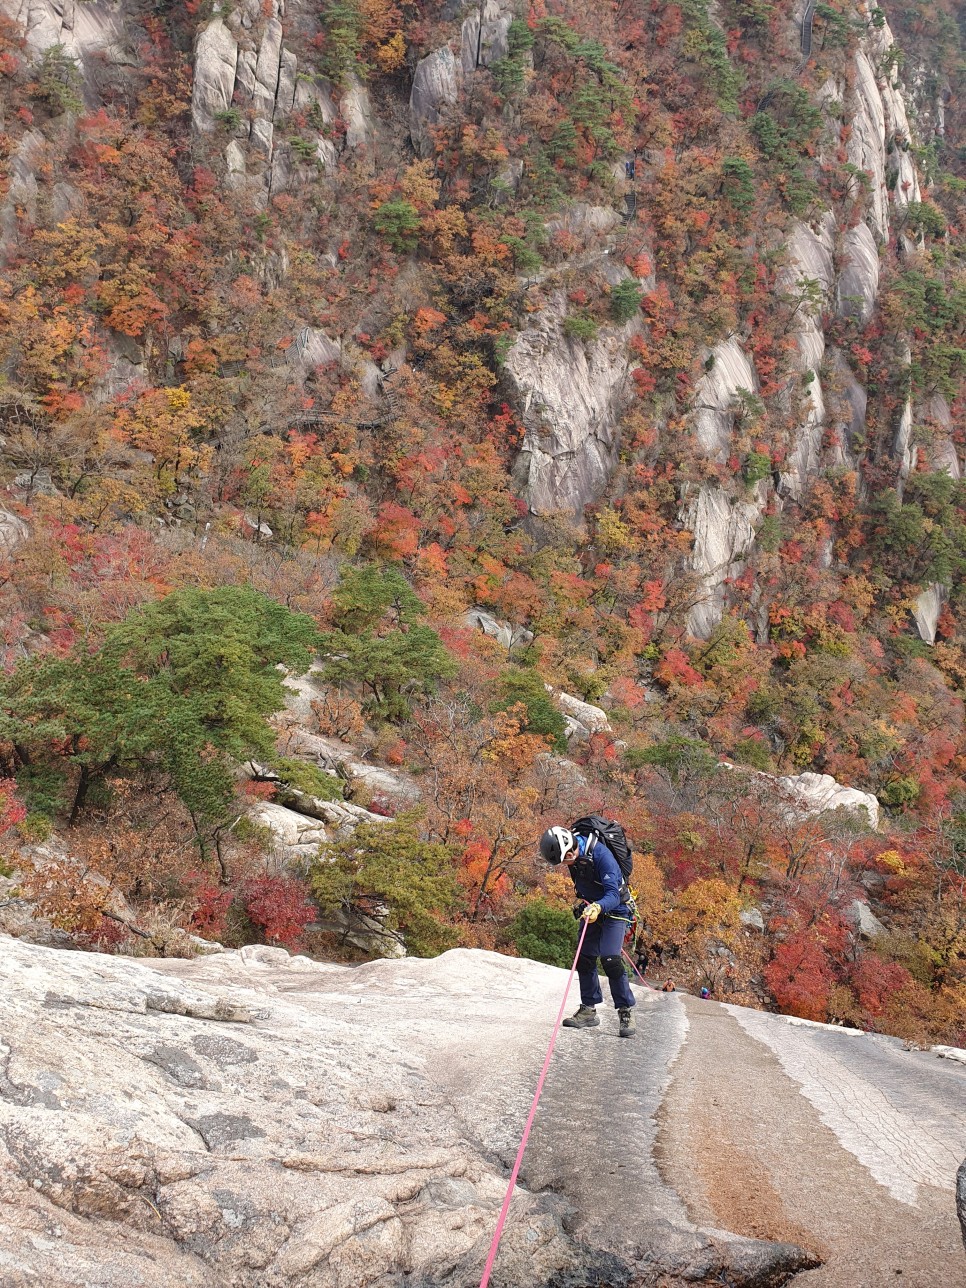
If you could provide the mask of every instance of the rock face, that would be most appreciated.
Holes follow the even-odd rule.
[[[300,67],[297,56],[286,43],[285,8],[282,0],[273,0],[266,13],[258,0],[242,0],[238,6],[215,15],[200,32],[196,42],[191,121],[196,134],[217,142],[221,133],[225,140],[225,161],[231,185],[248,188],[258,200],[308,182],[338,165],[337,148],[323,130],[339,117],[345,125],[345,145],[350,151],[362,148],[372,139],[372,116],[366,89],[350,77],[340,95],[330,83]],[[292,151],[290,136],[297,135],[309,148]],[[287,123],[295,110],[301,115],[297,126]],[[298,18],[300,5],[289,6]]]
[[[694,429],[701,446],[710,457],[720,459],[727,454],[734,421],[734,403],[740,389],[753,394],[759,386],[750,360],[734,338],[719,343],[709,354],[709,369],[696,385],[694,400]]]
[[[779,282],[779,288],[797,306],[794,320],[796,340],[795,368],[805,386],[806,396],[804,418],[798,429],[797,440],[781,473],[781,492],[800,497],[808,479],[817,473],[826,411],[820,373],[825,351],[825,339],[821,324],[822,306],[832,287],[834,276],[831,248],[834,243],[835,220],[829,215],[818,234],[799,220],[794,224],[788,244],[789,265]]]
[[[799,775],[780,777],[776,780],[782,790],[808,812],[822,812],[842,808],[857,812],[864,811],[870,827],[874,829],[878,826],[880,809],[879,802],[873,794],[839,784],[830,774],[804,773]]]
[[[628,339],[639,323],[602,327],[596,338],[587,341],[567,336],[563,326],[568,311],[565,292],[554,292],[546,308],[534,316],[507,353],[504,372],[515,394],[526,431],[518,468],[531,512],[536,516],[579,515],[586,504],[601,494],[609,479],[616,456],[616,421],[630,397]]]
[[[708,638],[720,620],[725,602],[725,580],[740,573],[743,558],[751,548],[762,507],[759,497],[751,501],[737,500],[715,485],[704,485],[699,490],[695,499],[682,509],[682,521],[693,534],[692,566],[701,576],[703,594],[690,611],[688,619],[688,630],[697,638]]]
[[[508,53],[508,34],[513,15],[512,5],[503,0],[483,0],[479,7],[472,10],[464,20],[461,31],[461,67],[464,74],[468,75],[478,67],[488,67]]]
[[[964,1245],[966,1248],[966,1159],[957,1172],[957,1183],[956,1196],[957,1210],[962,1229]]]
[[[217,128],[219,114],[227,112],[231,106],[238,58],[238,43],[220,17],[216,17],[200,32],[195,49],[195,65],[192,96],[192,118],[195,129],[208,134]]]
[[[921,639],[930,644],[935,644],[938,622],[946,597],[946,588],[937,583],[933,583],[917,597],[912,610],[916,626]]]
[[[842,247],[843,265],[837,288],[838,308],[843,315],[857,317],[864,323],[870,319],[874,308],[878,290],[880,266],[878,249],[873,235],[866,222],[861,222],[844,234]]]
[[[375,1285],[412,1273],[420,1282],[466,1282],[479,1273],[506,1182],[491,1160],[464,1139],[464,1128],[420,1058],[361,1021],[367,995],[387,965],[357,973],[258,948],[231,955],[231,967],[181,968],[205,981],[190,985],[129,962],[41,949],[3,940],[1,968],[6,979],[2,1048],[2,1129],[5,1283],[98,1284],[108,1288],[288,1284]],[[541,1279],[576,1262],[555,1213],[560,1201],[520,1195],[523,1220],[508,1237],[509,1264]],[[539,967],[510,985],[522,1003],[557,986],[556,973]],[[315,1015],[282,994],[310,980],[327,991]],[[409,985],[429,997],[439,992],[420,964],[408,964]],[[463,1018],[436,1021],[458,1048]],[[478,987],[497,982],[497,972],[467,972]],[[457,966],[444,994],[466,973]]]
[[[414,147],[419,155],[426,156],[431,150],[430,127],[438,123],[444,110],[457,102],[462,81],[461,67],[451,49],[446,46],[421,59],[417,66],[413,81],[410,100],[411,134]]]
[[[47,949],[0,937],[0,1279],[5,1285],[116,1288],[390,1288],[405,1283],[433,1288],[464,1288],[479,1283],[567,972],[474,949],[349,969],[258,946],[188,961],[141,962]],[[628,1052],[608,1011],[588,1062],[586,1036],[561,1032],[494,1267],[492,1288],[546,1288],[605,1282],[651,1288],[728,1282],[738,1288],[773,1288],[817,1261],[793,1245],[741,1238],[721,1228],[696,1229],[655,1165],[656,1125],[689,1035],[688,999],[641,990],[637,1006],[649,1039]],[[952,1229],[952,1169],[943,1172],[962,1099],[933,1059],[817,1027],[791,1030],[782,1018],[728,1008],[749,1032],[734,1062],[743,1067],[773,1045],[788,1074],[769,1056],[769,1096],[781,1095],[783,1111],[809,1115],[813,1100],[823,1109],[825,1161],[860,1157],[880,1185],[863,1172],[860,1211],[892,1202],[885,1186],[902,1185],[901,1204],[939,1193]],[[825,1088],[846,1076],[877,1112],[862,1112],[863,1097],[820,1101]],[[624,1167],[592,1174],[587,1153],[620,1159]],[[927,1133],[906,1094],[912,1085],[929,1106]],[[948,1228],[935,1227],[935,1253],[948,1258]],[[861,1064],[853,1046],[843,1068],[840,1043],[866,1043]],[[601,1081],[611,1089],[609,1114],[599,1114]],[[731,1110],[725,1098],[715,1115],[727,1127]],[[715,1008],[708,1022],[737,1024]],[[894,1102],[877,1090],[880,1075]]]
[[[519,645],[531,642],[534,638],[533,632],[521,627],[515,627],[494,617],[486,611],[477,607],[467,611],[464,619],[466,626],[478,628],[486,635],[494,639],[504,648],[509,650]]]

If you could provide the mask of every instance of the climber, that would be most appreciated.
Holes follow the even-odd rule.
[[[577,963],[581,1002],[575,1014],[562,1022],[565,1027],[581,1029],[600,1026],[595,1007],[603,1002],[597,966],[598,958],[608,978],[611,996],[618,1013],[620,1037],[632,1037],[637,1029],[632,1011],[635,1002],[622,961],[622,948],[626,929],[633,917],[629,891],[617,861],[611,850],[599,836],[581,836],[561,826],[553,826],[542,835],[539,846],[542,857],[550,865],[566,864],[579,897],[573,908],[575,918],[589,923]]]

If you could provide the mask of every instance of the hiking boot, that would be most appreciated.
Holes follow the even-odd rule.
[[[636,1032],[636,1023],[633,1012],[630,1008],[618,1008],[619,1026],[619,1037],[626,1038],[632,1037]]]
[[[574,1015],[563,1020],[563,1027],[578,1028],[586,1028],[599,1026],[600,1020],[594,1007],[581,1004]]]

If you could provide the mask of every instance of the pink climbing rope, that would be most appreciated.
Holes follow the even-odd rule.
[[[508,1186],[489,1251],[479,1288],[487,1288],[519,1170],[556,1041],[577,963],[589,922],[584,920],[574,960],[560,1006],[521,1141],[509,1180]]]
[[[657,989],[646,980],[626,950],[622,948],[622,953],[645,986],[653,991],[661,991]]]

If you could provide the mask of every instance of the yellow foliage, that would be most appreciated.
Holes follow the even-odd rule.
[[[389,74],[401,68],[405,61],[405,42],[401,31],[397,31],[390,39],[375,49],[374,59],[379,70],[384,74]]]

